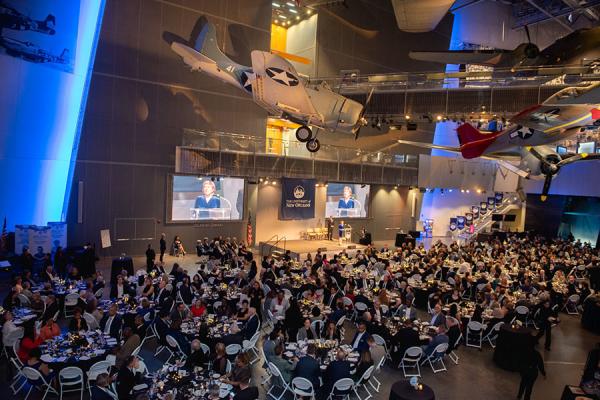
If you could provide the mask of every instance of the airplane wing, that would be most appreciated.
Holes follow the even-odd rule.
[[[409,57],[415,60],[449,64],[473,64],[489,66],[496,66],[501,60],[503,55],[507,53],[507,51],[501,50],[458,50],[452,51],[447,51],[430,52],[424,51],[413,51],[409,52]]]
[[[526,171],[511,163],[511,161],[520,161],[520,156],[516,153],[490,153],[477,158],[496,161],[498,164],[512,172],[524,178],[528,178],[530,174]],[[438,145],[420,142],[416,142],[403,140],[398,140],[398,143],[423,148],[443,150],[461,155],[461,149],[457,147]]]
[[[303,120],[314,119],[324,120],[322,116],[316,110],[309,97],[293,65],[280,56],[259,50],[251,51],[252,67],[255,77],[252,91],[255,102],[274,114],[286,113],[297,117]]]

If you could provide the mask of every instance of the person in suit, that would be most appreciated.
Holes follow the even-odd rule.
[[[328,240],[330,241],[334,240],[333,239],[334,221],[332,216],[329,216],[326,221],[327,230]]]
[[[259,319],[255,307],[249,307],[248,312],[248,318],[244,326],[243,330],[244,340],[250,340],[255,333],[256,333],[259,326]]]
[[[408,305],[406,301],[404,301],[402,305],[399,307],[398,316],[403,319],[411,320],[412,321],[416,319],[417,317],[417,313],[416,308],[412,305]]]
[[[539,352],[532,347],[527,354],[523,355],[520,365],[521,369],[520,370],[521,379],[517,399],[530,400],[533,386],[538,376],[538,370],[546,379],[546,374],[543,360]]]
[[[171,321],[173,322],[177,320],[183,321],[189,318],[189,313],[184,303],[178,303],[176,307],[173,311],[170,316]]]
[[[221,204],[220,200],[216,195],[216,188],[215,183],[211,180],[205,180],[202,184],[202,195],[196,198],[194,208],[204,209],[221,208]],[[199,213],[199,219],[207,219],[211,217],[209,211],[201,210]]]
[[[160,253],[160,257],[159,259],[162,264],[164,260],[164,255],[166,251],[167,247],[166,240],[166,235],[165,233],[161,233],[161,236],[159,244]]]
[[[303,322],[303,327],[300,328],[297,333],[296,337],[297,341],[306,340],[310,340],[317,339],[318,337],[311,324],[311,320],[309,318],[305,318]]]
[[[181,331],[181,324],[182,320],[178,319],[172,321],[170,326],[167,332],[167,336],[171,336],[178,344],[180,349],[186,355],[184,356],[189,356],[191,352],[190,342],[186,337]]]
[[[294,373],[295,376],[305,378],[311,382],[316,393],[320,387],[320,383],[319,378],[321,373],[320,368],[320,363],[316,359],[316,346],[312,343],[307,346],[307,355],[299,359],[296,365]]]
[[[434,308],[434,312],[431,320],[430,325],[433,326],[437,327],[445,323],[445,319],[446,319],[442,311],[442,310],[440,303],[436,304]]]
[[[134,400],[133,390],[134,386],[138,383],[141,377],[141,373],[136,371],[139,367],[139,361],[137,357],[133,356],[128,356],[123,365],[118,371],[116,384],[118,399],[121,400]]]
[[[418,332],[414,330],[411,321],[405,321],[403,325],[392,338],[392,344],[397,350],[393,353],[394,361],[400,361],[409,347],[419,346],[420,341]]]
[[[147,273],[149,273],[153,270],[156,257],[156,253],[154,249],[152,248],[152,244],[148,244],[147,249],[145,253],[146,257],[146,265]]]
[[[91,387],[91,400],[117,400],[117,396],[109,390],[110,378],[107,373],[102,373],[97,376],[95,381],[95,385]]]
[[[194,339],[191,344],[191,352],[190,356],[186,360],[185,365],[186,369],[192,369],[195,367],[201,367],[206,361],[207,356],[202,349],[200,340]]]
[[[119,370],[124,363],[127,358],[132,355],[133,351],[140,345],[141,341],[140,337],[134,333],[130,327],[125,327],[123,330],[123,337],[124,343],[117,352],[116,356],[115,367]]]
[[[121,317],[117,313],[117,306],[118,305],[114,304],[110,306],[108,313],[104,314],[100,322],[100,328],[103,333],[108,334],[114,338],[119,339],[120,332],[122,325],[122,321]]]
[[[351,365],[346,359],[346,353],[342,349],[338,349],[336,355],[336,359],[330,363],[325,372],[325,378],[326,384],[329,389],[324,392],[329,392],[333,386],[334,383],[341,379],[346,378],[351,378]]]
[[[270,362],[275,356],[275,348],[277,344],[284,340],[284,336],[283,333],[279,327],[275,327],[269,335],[269,336],[263,343],[263,351],[267,362]]]
[[[352,200],[352,188],[349,186],[344,186],[343,191],[343,197],[340,198],[338,202],[338,209],[340,209],[340,216],[347,216],[348,214],[346,210],[355,208],[355,203],[353,198]]]
[[[362,320],[358,323],[358,328],[351,342],[351,347],[352,345],[353,350],[361,351],[368,350],[369,346],[367,340],[370,336],[367,332],[367,325],[366,321]]]
[[[53,318],[59,310],[59,308],[58,304],[54,295],[48,295],[46,299],[46,309],[41,320],[46,321],[50,318]]]
[[[540,323],[540,329],[536,337],[538,341],[545,333],[545,343],[544,347],[546,351],[550,351],[551,342],[551,338],[552,322],[554,319],[553,310],[552,312],[550,301],[546,300],[540,309],[540,317],[539,315]]]
[[[437,332],[435,336],[431,340],[428,345],[422,346],[424,354],[424,358],[430,356],[434,351],[437,346],[443,343],[449,343],[449,338],[446,334],[446,328],[445,324],[440,324],[437,328]]]

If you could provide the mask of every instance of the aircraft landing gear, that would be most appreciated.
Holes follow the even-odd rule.
[[[304,125],[296,129],[296,139],[300,142],[304,143],[309,142],[312,138],[312,131],[308,126]]]
[[[320,143],[318,139],[314,138],[315,139],[310,139],[306,144],[307,150],[310,152],[314,152],[312,153],[319,151],[320,147]]]

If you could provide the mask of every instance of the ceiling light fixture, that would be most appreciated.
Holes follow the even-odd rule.
[[[278,3],[274,2],[273,1],[272,6],[279,8],[282,6]]]
[[[292,13],[297,14],[298,13],[297,10],[289,8],[291,9],[288,10]]]

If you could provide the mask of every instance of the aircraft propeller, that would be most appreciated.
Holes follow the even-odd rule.
[[[357,119],[357,121],[352,131],[354,133],[355,139],[356,140],[357,140],[360,132],[360,130],[363,126],[367,125],[367,121],[364,117],[364,115],[370,102],[371,101],[374,89],[372,87],[368,95],[361,111]]]
[[[553,177],[563,166],[589,157],[587,153],[582,153],[571,156],[562,160],[554,157],[546,157],[540,153],[533,147],[528,147],[527,150],[543,164],[541,169],[545,176],[541,197],[541,201],[546,201],[551,185]]]

